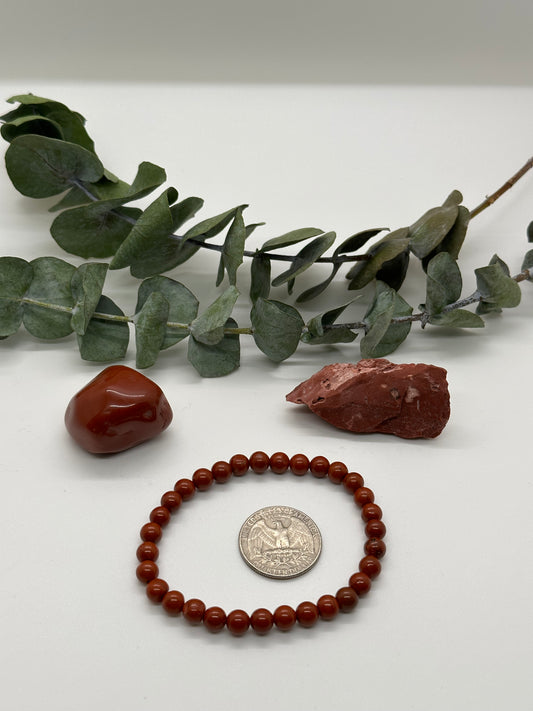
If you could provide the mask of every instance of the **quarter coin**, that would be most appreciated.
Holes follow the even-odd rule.
[[[277,505],[265,507],[255,512],[247,518],[239,532],[239,549],[244,560],[254,571],[270,578],[281,579],[288,579],[296,577],[306,572],[317,562],[322,546],[322,537],[316,524],[308,515],[290,506]]]

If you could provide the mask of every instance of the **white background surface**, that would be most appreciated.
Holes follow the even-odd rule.
[[[174,410],[174,423],[161,438],[113,458],[94,458],[74,446],[63,427],[63,413],[70,397],[102,368],[80,361],[74,341],[39,343],[24,332],[0,343],[2,410],[2,512],[0,527],[4,556],[0,614],[2,697],[7,706],[22,710],[148,709],[166,706],[187,709],[343,709],[355,706],[365,710],[526,709],[531,707],[532,480],[530,455],[533,288],[525,283],[520,307],[487,320],[486,329],[460,334],[415,329],[392,361],[433,363],[447,368],[453,414],[441,437],[433,441],[407,441],[380,435],[360,436],[338,431],[283,399],[292,388],[327,363],[359,359],[358,345],[312,349],[302,346],[288,362],[275,367],[243,339],[241,369],[225,379],[201,380],[187,363],[183,344],[164,353],[149,374],[163,388]],[[205,197],[204,217],[248,201],[247,221],[267,221],[254,245],[291,228],[313,225],[337,230],[340,239],[366,227],[406,225],[458,187],[473,208],[531,156],[532,89],[301,87],[87,84],[4,81],[1,96],[28,90],[60,100],[83,113],[105,165],[128,180],[142,159],[161,164],[182,194]],[[138,530],[159,498],[177,479],[240,451],[248,454],[257,449],[327,455],[363,473],[383,509],[388,532],[383,574],[354,613],[306,630],[235,639],[171,620],[147,601],[135,575]],[[335,590],[346,582],[362,554],[363,539],[359,514],[343,491],[321,480],[251,475],[198,497],[180,511],[161,544],[160,573],[185,594],[229,609],[291,604]],[[248,513],[280,500],[308,512],[322,529],[325,550],[313,571],[294,581],[277,582],[258,577],[240,561],[236,535]],[[532,176],[474,221],[461,256],[466,295],[474,289],[473,271],[497,252],[516,274],[528,245],[524,231],[532,217]],[[65,257],[48,235],[48,203],[20,197],[0,172],[1,254],[32,258],[47,254]],[[216,257],[202,253],[173,273],[208,304],[215,294]],[[136,296],[127,273],[111,273],[105,291],[132,314]],[[319,304],[309,304],[309,315],[349,300],[342,279]],[[416,268],[403,296],[415,305],[424,299],[423,280]],[[300,281],[300,290],[320,279],[317,268]],[[245,300],[236,315],[244,326],[249,306]],[[245,266],[239,287],[246,293]],[[126,365],[135,364],[132,347]]]

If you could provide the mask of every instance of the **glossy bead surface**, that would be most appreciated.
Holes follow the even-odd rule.
[[[339,607],[340,612],[346,613],[352,611],[356,606],[358,602],[358,598],[356,593],[352,587],[341,587],[337,592],[335,596]]]
[[[194,485],[197,490],[202,491],[206,491],[212,486],[214,479],[211,470],[204,468],[199,468],[193,473],[192,480]]]
[[[166,526],[170,520],[171,516],[169,509],[163,506],[158,506],[151,511],[150,516],[150,521],[158,524],[162,527]]]
[[[260,474],[266,472],[269,466],[269,459],[268,455],[264,452],[260,451],[255,451],[250,457],[249,461],[250,467],[253,472]]]
[[[319,617],[319,612],[317,606],[313,603],[309,601],[304,601],[297,606],[296,613],[297,620],[300,625],[305,628],[309,628],[315,625]]]
[[[217,461],[212,467],[211,469],[213,477],[218,484],[226,483],[231,477],[233,472],[231,467],[229,463],[224,461]]]
[[[372,519],[366,523],[365,530],[366,536],[369,538],[384,538],[386,534],[386,527],[383,521],[376,519]]]
[[[292,473],[297,476],[302,476],[306,474],[309,470],[309,466],[310,462],[307,456],[303,454],[296,454],[291,457],[289,465]]]
[[[348,493],[354,493],[358,489],[364,485],[364,479],[359,473],[355,472],[350,472],[343,478],[342,484],[345,489]]]
[[[77,393],[73,397],[68,404],[65,415],[65,424],[69,433],[82,448],[93,454],[106,454],[120,452],[135,446],[156,436],[166,429],[172,421],[172,410],[160,387],[140,372],[126,366],[114,365],[105,369]]]
[[[290,462],[289,458],[287,454],[282,452],[277,452],[270,456],[270,468],[273,473],[278,474],[283,474],[288,470]]]
[[[207,609],[204,614],[203,619],[204,625],[208,631],[215,633],[220,631],[226,626],[226,614],[222,608],[215,606]]]
[[[258,608],[250,615],[250,624],[254,632],[259,635],[265,635],[273,628],[273,615],[268,609],[262,608]]]
[[[146,590],[146,595],[152,602],[156,603],[160,603],[168,591],[169,589],[168,583],[166,581],[159,578],[155,578],[150,581],[147,585]]]
[[[380,559],[385,555],[386,551],[386,545],[384,541],[380,538],[371,538],[365,542],[364,548],[365,554]]]
[[[379,560],[373,556],[367,555],[361,559],[359,566],[359,570],[367,575],[372,579],[376,578],[381,572],[381,564]]]
[[[180,614],[183,608],[184,602],[184,598],[183,594],[179,591],[175,590],[170,590],[164,595],[162,602],[162,606],[169,615],[176,615]]]
[[[159,571],[157,564],[151,560],[142,561],[137,567],[136,573],[138,580],[144,583],[147,583],[154,579],[158,577]]]
[[[362,519],[367,522],[373,519],[381,520],[382,516],[382,510],[377,504],[373,503],[367,503],[362,507],[361,514]]]
[[[273,614],[274,623],[280,631],[288,631],[296,624],[296,612],[290,605],[281,605],[276,608]]]
[[[177,511],[181,505],[182,501],[181,495],[175,491],[167,491],[162,495],[161,500],[161,505],[164,506],[172,512]]]
[[[337,615],[339,611],[339,606],[337,601],[335,597],[331,595],[327,594],[320,597],[317,602],[317,607],[321,618],[327,621],[334,619]]]
[[[180,494],[183,501],[188,501],[194,497],[196,490],[194,484],[191,479],[183,478],[178,480],[174,486],[174,491]]]
[[[143,541],[149,541],[154,543],[160,540],[162,536],[162,531],[161,527],[158,523],[150,522],[143,525],[140,532],[140,536]]]
[[[356,572],[350,577],[349,582],[349,586],[354,589],[354,590],[359,597],[364,595],[370,591],[372,582],[370,578],[364,573],[360,572]]]
[[[245,455],[241,454],[236,454],[231,457],[229,463],[235,476],[242,476],[248,472],[249,468],[249,460]]]
[[[140,562],[147,560],[157,560],[159,554],[159,550],[157,546],[152,541],[146,541],[141,543],[137,549],[137,558]]]
[[[348,472],[348,470],[345,464],[341,462],[336,461],[331,463],[328,469],[328,477],[332,483],[337,484],[341,484],[343,480]]]
[[[309,468],[313,476],[319,478],[323,478],[327,476],[330,463],[326,457],[320,456],[315,456],[310,462]]]
[[[250,625],[250,617],[244,610],[237,609],[230,612],[227,616],[226,625],[231,634],[235,636],[241,636],[246,633]]]
[[[206,608],[205,603],[198,599],[193,598],[184,602],[182,611],[184,618],[192,625],[198,625],[202,622]]]
[[[372,503],[374,500],[374,495],[372,491],[368,487],[364,487],[364,486],[357,489],[354,493],[354,500],[357,505],[361,508],[368,503]]]

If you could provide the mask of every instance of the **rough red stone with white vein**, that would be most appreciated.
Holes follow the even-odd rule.
[[[359,433],[388,433],[407,439],[436,437],[441,433],[450,416],[450,402],[445,368],[424,364],[395,364],[385,359],[364,359],[355,364],[343,363],[327,365],[293,390],[285,398],[290,402],[307,405],[315,414],[338,428]]]

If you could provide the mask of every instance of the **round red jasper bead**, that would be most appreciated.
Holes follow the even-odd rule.
[[[359,473],[355,472],[349,472],[343,479],[342,484],[346,491],[353,494],[355,491],[364,485],[364,479]]]
[[[241,454],[236,454],[231,457],[229,463],[235,476],[242,476],[248,472],[249,468],[249,460],[245,455]]]
[[[269,466],[269,459],[268,455],[264,452],[260,451],[256,451],[250,456],[249,463],[251,470],[256,473],[259,474],[266,472]]]
[[[161,500],[161,505],[166,507],[169,511],[173,512],[178,510],[182,503],[182,499],[179,493],[175,491],[167,491],[162,495]]]
[[[233,636],[241,636],[246,633],[250,625],[250,617],[244,610],[236,609],[228,614],[226,624],[228,629]]]
[[[154,579],[158,577],[159,570],[157,565],[154,561],[150,560],[145,560],[138,565],[136,571],[137,578],[143,583],[147,583]]]
[[[337,592],[335,597],[339,606],[339,610],[344,613],[350,612],[354,609],[358,602],[358,598],[356,593],[352,587],[341,587]]]
[[[368,538],[381,538],[385,537],[386,533],[386,527],[383,521],[377,519],[373,519],[368,521],[365,527],[365,532]]]
[[[166,581],[159,578],[155,578],[148,583],[146,589],[146,595],[152,602],[156,603],[160,603],[163,599],[169,589],[169,585]]]
[[[367,575],[372,579],[376,578],[381,572],[381,564],[379,560],[373,556],[367,555],[361,559],[359,566],[359,570]]]
[[[191,499],[194,495],[196,490],[193,482],[189,479],[185,478],[178,480],[174,486],[174,490],[179,493],[183,501],[187,501]]]
[[[375,538],[371,538],[366,541],[364,547],[365,554],[380,559],[385,555],[386,551],[386,546],[385,542],[381,539]]]
[[[290,462],[288,455],[282,452],[277,452],[270,456],[270,469],[276,474],[283,474],[288,470]]]
[[[149,522],[144,525],[141,529],[140,534],[142,541],[156,542],[160,540],[162,536],[162,531],[161,526],[157,523],[153,522]]]
[[[198,625],[202,622],[206,608],[205,604],[199,599],[192,598],[186,601],[183,606],[183,616],[191,625]]]
[[[344,463],[335,461],[331,463],[328,469],[328,477],[332,483],[337,484],[341,484],[343,480],[348,472],[346,465]]]
[[[255,633],[259,635],[265,635],[273,628],[273,615],[268,609],[260,608],[254,611],[250,617],[250,624]]]
[[[145,541],[138,546],[137,553],[137,557],[139,561],[152,560],[154,561],[157,560],[159,553],[158,547],[153,542],[149,541]]]
[[[150,516],[150,521],[158,524],[162,527],[167,525],[170,520],[171,516],[169,509],[164,506],[158,506],[151,511]]]
[[[290,605],[282,605],[277,607],[273,615],[274,623],[279,630],[284,631],[290,630],[296,624],[296,612]]]
[[[309,468],[313,476],[319,478],[323,478],[327,476],[330,464],[328,458],[321,456],[317,456],[312,459],[310,463]]]
[[[182,611],[184,603],[184,597],[182,593],[176,590],[171,590],[164,595],[162,602],[162,606],[169,615],[178,615]]]
[[[350,577],[349,582],[349,586],[354,589],[354,590],[358,596],[362,596],[369,592],[371,588],[372,583],[370,577],[366,573],[360,572],[356,572]]]
[[[205,611],[203,619],[204,625],[210,632],[219,632],[226,626],[226,614],[222,608],[215,606],[209,608]]]
[[[382,511],[379,505],[372,503],[368,503],[363,506],[361,511],[361,515],[364,521],[367,522],[374,519],[380,520],[382,517]]]
[[[217,461],[212,467],[211,469],[213,477],[218,484],[226,483],[231,477],[233,473],[231,467],[229,463],[224,461]]]
[[[309,601],[304,601],[297,606],[296,613],[297,621],[302,627],[309,628],[315,625],[319,617],[318,607],[313,603]]]
[[[366,504],[374,502],[374,495],[372,491],[367,487],[362,486],[354,492],[354,500],[357,505],[362,508]]]
[[[339,605],[336,598],[333,595],[327,594],[320,597],[317,602],[317,607],[321,618],[328,621],[334,619],[337,615],[339,611]]]
[[[214,479],[211,470],[205,468],[201,468],[196,470],[193,474],[192,479],[194,485],[197,490],[202,491],[206,491],[212,486]]]
[[[291,457],[289,467],[290,465],[291,472],[297,476],[301,476],[306,474],[309,470],[309,466],[310,462],[307,456],[303,454],[296,454]]]

